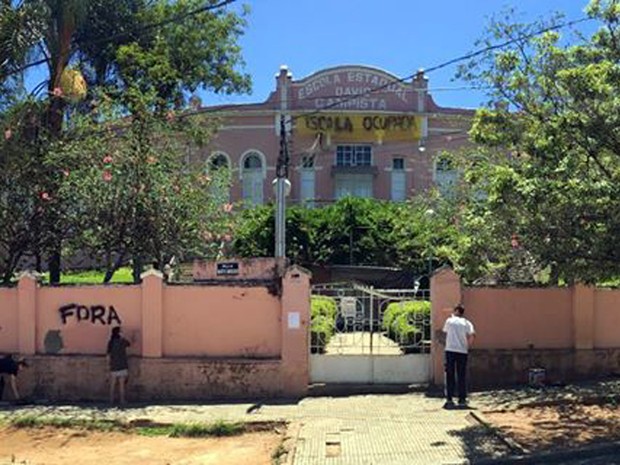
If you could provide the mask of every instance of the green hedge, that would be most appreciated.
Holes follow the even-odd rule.
[[[405,302],[393,302],[388,305],[383,315],[382,328],[386,332],[388,337],[392,339],[400,345],[407,352],[415,351],[420,342],[426,340],[430,340],[430,317],[431,305],[430,301],[407,301]]]
[[[336,302],[333,298],[324,296],[311,296],[311,339],[310,341],[312,353],[325,353],[325,347],[334,333],[335,323],[338,311]]]

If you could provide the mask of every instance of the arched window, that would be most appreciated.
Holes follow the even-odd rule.
[[[241,172],[243,193],[243,199],[251,205],[259,205],[263,203],[264,197],[263,190],[264,178],[266,173],[265,158],[263,154],[257,151],[252,150],[247,152],[242,156],[241,163],[242,168]]]
[[[227,155],[221,152],[216,152],[210,156],[208,163],[208,168],[211,172],[211,170],[216,170],[222,168],[229,168],[230,166],[229,159]]]
[[[250,154],[245,158],[244,163],[244,170],[261,169],[262,167],[262,163],[260,157],[256,154]]]
[[[211,178],[210,189],[212,195],[221,202],[230,202],[230,187],[231,183],[230,160],[227,154],[223,152],[214,152],[207,160],[205,169]]]

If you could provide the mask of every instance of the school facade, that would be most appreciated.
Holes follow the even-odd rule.
[[[202,108],[203,112],[217,112],[221,117],[221,126],[209,145],[191,154],[194,162],[204,163],[207,171],[226,165],[234,175],[229,197],[231,201],[244,201],[249,204],[262,204],[274,200],[273,182],[281,148],[281,120],[284,116],[289,152],[287,176],[291,184],[289,202],[319,205],[336,200],[347,195],[399,201],[424,192],[433,186],[448,190],[456,178],[456,172],[440,158],[442,151],[454,151],[468,144],[468,136],[473,110],[439,107],[430,94],[427,76],[421,70],[408,82],[384,71],[366,66],[339,66],[320,71],[296,81],[287,67],[282,67],[276,77],[276,87],[264,103]]]

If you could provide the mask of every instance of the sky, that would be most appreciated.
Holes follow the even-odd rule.
[[[584,10],[588,0],[238,0],[229,8],[240,12],[244,4],[249,6],[246,34],[239,39],[246,65],[244,71],[251,76],[254,85],[251,94],[238,96],[216,95],[203,92],[200,96],[204,105],[263,102],[275,88],[275,76],[282,65],[286,65],[296,80],[325,68],[341,65],[366,65],[381,69],[401,78],[412,75],[420,68],[428,69],[476,50],[475,41],[481,37],[492,16],[500,14],[507,8],[515,7],[519,21],[528,22],[558,11],[564,12],[567,21],[585,17]],[[468,84],[455,80],[456,64],[428,74],[430,92],[438,106],[476,108],[486,100],[482,91],[461,88]],[[32,88],[44,78],[42,69],[34,69],[27,77],[27,87]],[[596,23],[588,22],[579,26],[587,35],[594,31]]]
[[[275,87],[275,76],[281,65],[287,65],[295,80],[325,68],[345,64],[373,66],[389,72],[400,78],[414,74],[420,68],[427,69],[475,50],[475,41],[480,38],[491,16],[500,13],[507,7],[515,7],[521,20],[526,21],[533,20],[556,11],[564,11],[567,21],[583,17],[587,0],[305,0],[238,0],[239,5],[246,4],[250,6],[247,31],[240,41],[246,63],[245,71],[251,75],[253,82],[253,94],[242,96],[224,96],[202,95],[203,104],[216,104],[264,101]],[[429,87],[436,102],[442,106],[475,108],[485,100],[482,92],[469,90],[449,90],[466,84],[454,80],[456,65],[429,74]],[[595,24],[591,22],[580,26],[586,33],[593,32]]]

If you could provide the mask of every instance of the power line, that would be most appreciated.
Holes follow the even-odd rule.
[[[544,33],[569,27],[585,22],[594,20],[594,18],[588,17],[581,18],[543,28],[497,44],[491,45],[446,61],[424,70],[426,74],[433,72],[464,60],[470,59],[488,52],[503,48],[517,42],[530,39]],[[309,112],[297,115],[290,115],[290,121],[292,122],[302,117],[312,116],[321,112],[341,105],[345,103],[380,91],[399,83],[404,83],[412,79],[416,76],[417,72],[410,75],[396,79],[378,87],[372,88],[358,94],[345,97],[339,96],[321,96],[321,98],[339,98],[339,100]],[[451,88],[442,88],[428,89],[429,92],[434,91],[440,91],[478,89],[488,89],[492,87],[478,86],[462,86]],[[201,110],[200,113],[207,113],[220,111],[237,106],[236,104],[228,104],[213,110]],[[292,97],[285,100],[280,98],[278,103],[288,103],[293,101]],[[295,101],[313,100],[316,97],[306,97]]]
[[[120,38],[134,35],[138,37],[144,32],[164,26],[173,23],[178,22],[199,14],[224,7],[235,2],[237,0],[222,0],[216,4],[204,6],[169,18],[156,23],[148,24],[134,31],[128,31],[97,39],[83,42],[86,44],[97,44],[107,42],[111,42]],[[9,77],[23,72],[28,69],[48,62],[47,57],[39,60],[29,63],[15,70],[9,72],[5,74],[5,77]]]
[[[479,50],[451,59],[429,68],[423,71],[427,74],[438,70],[462,61],[467,60],[491,51],[503,48],[507,46],[521,41],[528,40],[544,33],[576,25],[585,22],[594,20],[594,18],[589,17],[586,17],[546,27],[497,44],[487,46]],[[331,103],[303,115],[291,116],[291,120],[293,121],[301,117],[311,116],[341,105],[352,100],[378,92],[396,84],[411,80],[417,75],[417,72],[410,75],[392,81],[385,84]]]
[[[488,46],[482,49],[445,62],[428,69],[426,72],[429,73],[467,59],[473,58],[487,52],[503,48],[514,43],[525,40],[528,40],[542,34],[555,30],[561,29],[592,20],[595,18],[587,17],[579,19],[556,25],[547,27],[536,31],[532,33],[523,35],[513,39],[508,40],[498,44]]]
[[[497,44],[487,46],[479,50],[462,55],[426,69],[424,73],[430,73],[462,61],[467,60],[491,51],[503,48],[517,42],[530,39],[546,32],[558,30],[592,20],[595,18],[586,17],[546,27]],[[291,122],[303,117],[311,116],[341,105],[355,99],[376,93],[389,87],[413,79],[417,73],[396,79],[378,87],[372,88],[358,94],[345,97],[339,96],[332,96],[338,100],[322,107],[303,114],[289,116]],[[237,0],[223,0],[216,4],[206,6],[172,17],[160,22],[147,25],[136,32],[142,32],[181,20],[202,13],[229,5]],[[227,104],[211,110],[202,109],[186,115],[223,112],[235,109],[239,104]],[[461,87],[427,89],[432,92],[456,90],[484,89],[484,86],[459,86]],[[133,32],[125,32],[99,39],[89,43],[97,43],[114,40],[120,37],[137,33]],[[28,68],[45,63],[47,60],[43,59],[28,64],[21,68],[6,75],[7,76],[19,73]],[[313,100],[314,96],[296,100]],[[292,101],[289,97],[286,102]],[[330,96],[321,96],[326,98]]]
[[[436,92],[462,91],[465,90],[483,90],[490,89],[492,86],[470,85],[466,85],[464,86],[457,86],[449,87],[451,86],[442,87],[428,88],[427,91],[431,93]],[[312,101],[318,98],[322,98],[326,99],[331,98],[343,98],[343,95],[329,94],[322,94],[318,97],[315,96],[298,98],[288,97],[285,99],[280,98],[277,102],[285,102],[289,103],[293,102]],[[358,94],[350,96],[354,99],[365,95],[362,91]],[[366,92],[370,93],[376,89],[371,89],[366,91]],[[408,78],[402,78],[406,80]]]

